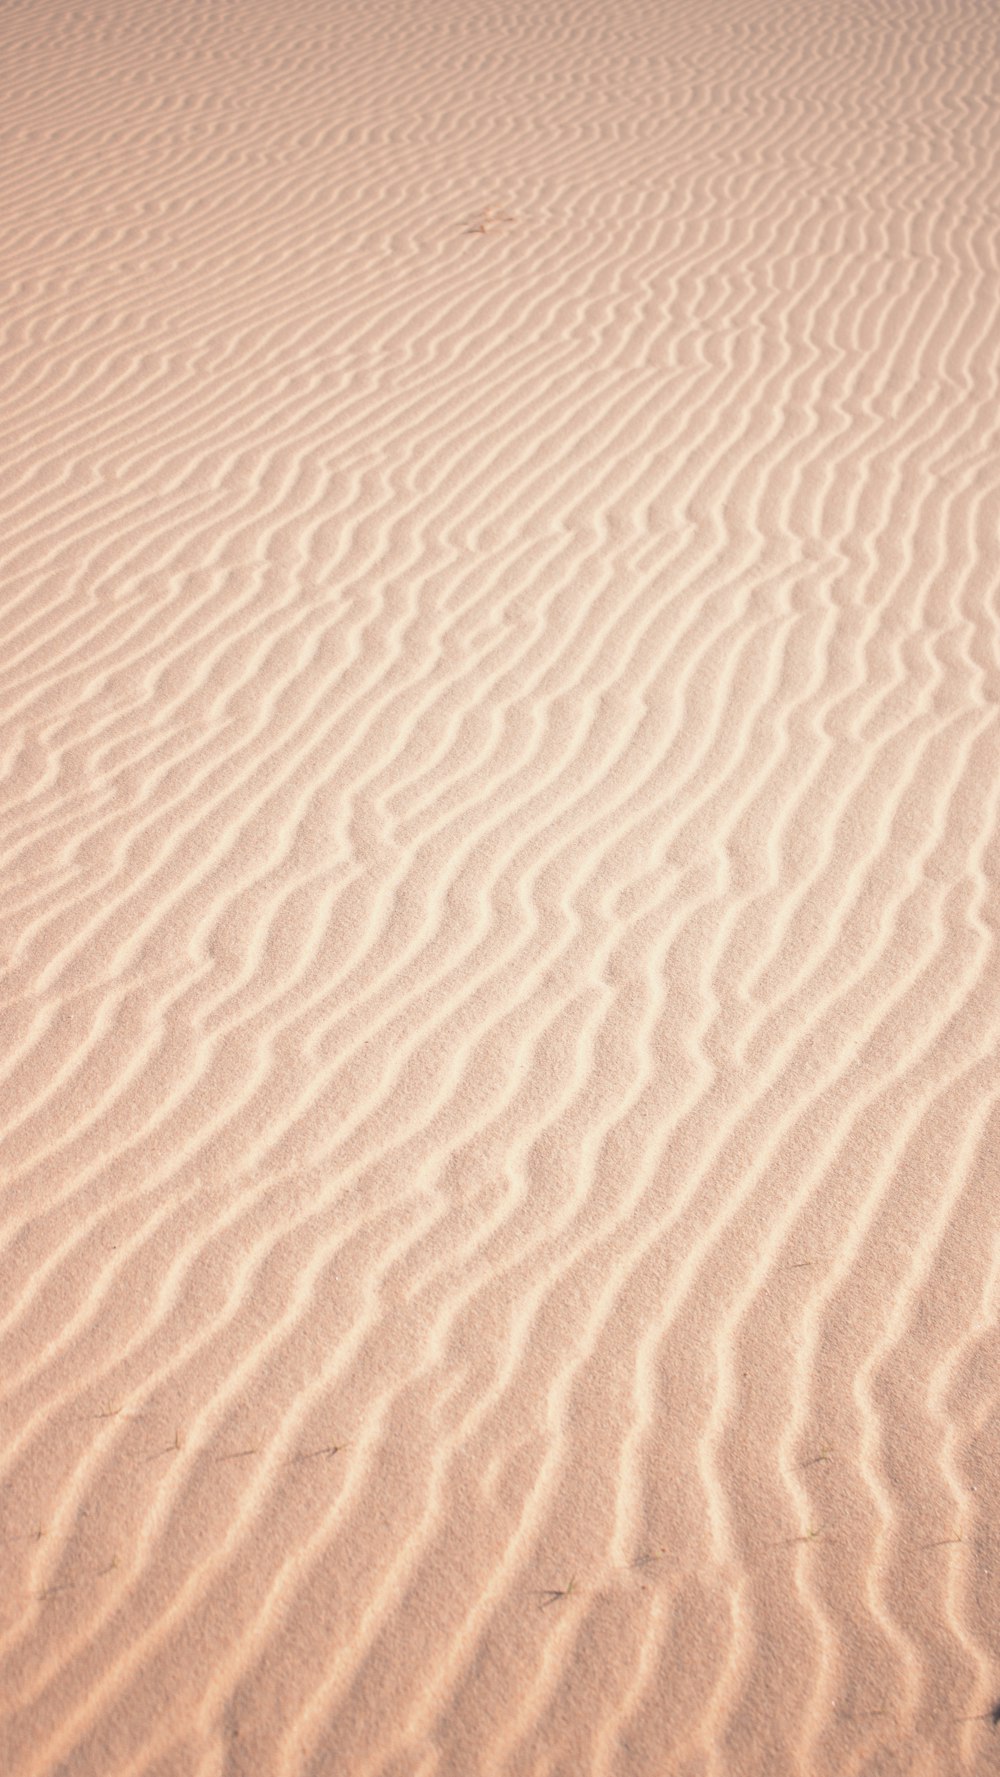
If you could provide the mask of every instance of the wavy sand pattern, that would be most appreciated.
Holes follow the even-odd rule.
[[[1000,56],[990,0],[328,0],[9,0],[4,9],[3,587],[0,651],[3,1027],[0,1526],[0,1769],[14,1777],[572,1777],[995,1772],[1000,1766],[1000,1336],[998,842],[1000,803]]]

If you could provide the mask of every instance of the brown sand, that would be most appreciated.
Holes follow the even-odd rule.
[[[1000,51],[992,0],[7,0],[4,9],[2,685],[3,1235],[0,1685],[3,1777],[579,1777],[996,1772],[1000,1764],[1000,1328],[998,848],[1000,653]]]

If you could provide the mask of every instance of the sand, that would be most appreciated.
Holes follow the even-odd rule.
[[[9,1777],[724,1777],[996,1772],[1000,1755],[1000,1197],[1000,846],[1000,49],[990,0],[8,0],[0,15],[4,88],[0,678],[2,1055],[0,1305],[0,1770]]]

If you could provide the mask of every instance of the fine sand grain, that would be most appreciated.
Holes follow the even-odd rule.
[[[1000,48],[993,0],[9,0],[0,8],[4,446],[0,495],[0,1206],[0,1772],[7,1777],[942,1777],[1000,1769],[1000,963]]]

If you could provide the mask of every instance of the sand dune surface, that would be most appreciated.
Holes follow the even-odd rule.
[[[0,1770],[12,1777],[907,1777],[1000,1769],[1000,960],[1000,49],[990,0],[8,0],[0,12],[3,69],[0,861]]]

